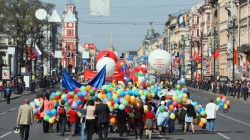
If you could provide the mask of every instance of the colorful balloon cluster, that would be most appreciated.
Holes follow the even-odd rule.
[[[222,108],[224,113],[228,113],[228,109],[230,108],[230,100],[229,102],[228,97],[224,96],[220,94],[219,94],[217,98],[216,97],[216,102],[219,103],[219,107]]]

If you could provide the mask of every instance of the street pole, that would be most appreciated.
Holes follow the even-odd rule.
[[[234,52],[235,54],[235,18],[233,21],[233,27],[232,25],[233,31],[233,36],[232,34],[233,38],[233,68],[232,79],[234,82],[235,76],[235,63],[234,62],[235,56]]]
[[[179,63],[179,78],[181,78],[181,65],[180,62],[181,64],[180,58],[181,60],[181,55],[180,51],[181,49],[181,45],[179,41],[179,61],[178,59]]]
[[[191,55],[190,53],[191,58],[190,56],[191,60],[191,79],[193,79],[193,60],[192,47],[193,43],[192,39],[193,35],[191,35],[190,47],[191,51],[190,49]]]
[[[201,74],[200,78],[202,81],[203,77],[203,69],[202,71],[203,67],[203,63],[202,65],[203,61],[203,56],[202,58],[203,52],[203,43],[202,45],[203,41],[202,43],[203,35],[201,31],[200,42],[201,56],[201,69],[200,67]]]
[[[216,35],[216,27],[214,25],[214,31],[213,35],[214,41],[214,47],[213,51],[214,49],[213,53],[215,53],[215,49],[216,43],[215,45],[216,41],[215,43]],[[214,58],[214,81],[216,78],[216,63],[215,65],[216,61],[215,56]]]

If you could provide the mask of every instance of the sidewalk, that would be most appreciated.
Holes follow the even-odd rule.
[[[236,98],[231,97],[233,96],[228,96],[229,99],[232,100],[239,102],[245,103],[246,104],[250,104],[250,95],[247,99],[247,101],[244,101],[244,97],[240,97],[238,100],[236,96]],[[209,91],[200,90],[195,88],[189,87],[187,88],[197,91],[203,92],[214,95],[215,96],[219,95],[217,94],[219,93],[213,93],[213,92],[209,90]]]
[[[29,91],[24,91],[22,95],[12,94],[10,98],[11,100],[14,99],[19,98],[19,97],[31,94],[31,92]],[[53,87],[49,87],[45,88],[42,88],[34,90],[36,91],[36,93],[32,93],[35,94],[46,89],[46,90],[51,88]],[[6,101],[6,100],[3,96],[2,99],[1,98],[0,102]]]

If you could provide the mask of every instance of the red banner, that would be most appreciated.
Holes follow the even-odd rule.
[[[110,77],[106,77],[106,81],[110,81],[114,80],[119,81],[123,81],[124,77],[124,73],[122,72],[118,73],[115,73],[111,76]],[[83,77],[84,75],[84,79],[91,80],[93,79],[98,72],[89,70],[85,70]]]

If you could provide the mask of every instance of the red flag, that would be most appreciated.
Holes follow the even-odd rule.
[[[33,61],[33,57],[31,52],[31,48],[28,46],[27,45],[27,50],[31,61],[32,59]]]
[[[218,58],[219,56],[219,49],[217,48],[214,54],[214,58]]]
[[[245,63],[246,61],[245,65],[248,66],[249,65],[248,56],[246,53],[246,58],[245,58],[246,60]]]
[[[195,50],[194,55],[194,57],[196,61],[200,61],[200,58],[197,52]]]
[[[234,64],[236,64],[237,66],[238,62],[238,51],[236,50],[234,50]]]

